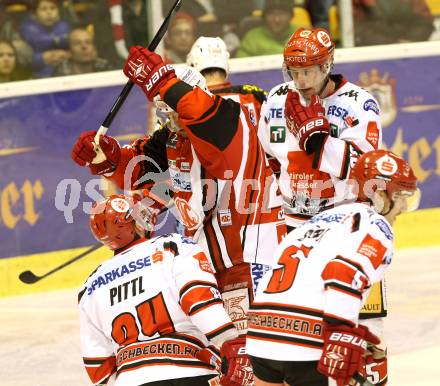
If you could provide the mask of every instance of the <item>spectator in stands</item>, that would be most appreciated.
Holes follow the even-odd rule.
[[[24,20],[21,26],[21,33],[23,37],[31,46],[34,52],[32,61],[33,73],[35,77],[39,78],[51,76],[54,72],[56,66],[69,57],[68,49],[68,37],[71,27],[67,22],[60,20],[59,5],[57,0],[35,0],[33,12],[29,17]]]
[[[20,80],[31,79],[31,72],[21,68],[17,62],[17,57],[15,49],[12,43],[6,40],[0,40],[0,83]]]
[[[165,46],[165,61],[169,63],[182,63],[186,61],[186,58],[196,38],[196,26],[195,21],[189,14],[179,11],[171,22],[167,33],[164,40]]]
[[[10,41],[14,47],[17,57],[17,63],[23,67],[27,67],[31,65],[33,53],[32,49],[29,44],[26,43],[20,35],[18,25],[15,19],[7,12],[5,8],[5,4],[1,3],[0,6],[0,39]]]
[[[433,17],[425,0],[353,0],[353,12],[355,23],[355,41],[357,46],[398,43],[424,41],[429,38],[434,29]]]
[[[70,58],[62,62],[57,68],[55,72],[55,76],[72,75],[94,72],[105,71],[113,69],[107,60],[98,57],[96,47],[93,41],[93,36],[85,29],[81,28],[77,28],[72,30],[69,36],[69,44]]]
[[[285,44],[293,33],[299,26],[291,23],[293,12],[293,4],[292,0],[266,0],[263,12],[263,25],[251,29],[245,34],[237,51],[235,57],[242,57],[264,55],[279,54],[283,52]]]
[[[336,0],[322,0],[318,1],[314,0],[308,0],[306,3],[306,8],[309,13],[313,27],[318,28],[323,28],[330,31],[329,20],[329,10],[335,1]]]
[[[97,0],[93,18],[94,22],[95,38],[95,43],[97,47],[99,56],[108,60],[113,66],[120,67],[123,63],[128,55],[128,48],[135,45],[145,46],[148,42],[149,35],[148,31],[147,14],[147,8],[145,0],[113,0],[110,2],[107,0]]]

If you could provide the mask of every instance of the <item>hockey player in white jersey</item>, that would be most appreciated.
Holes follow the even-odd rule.
[[[381,147],[382,135],[378,104],[374,97],[367,91],[348,81],[341,75],[331,73],[333,66],[335,45],[326,30],[319,28],[309,30],[300,28],[290,38],[284,49],[283,76],[286,82],[275,87],[270,91],[267,101],[263,104],[259,126],[259,138],[266,153],[275,159],[270,163],[279,168],[279,184],[283,200],[283,205],[287,227],[291,230],[312,216],[349,198],[349,191],[347,180],[351,168],[361,154]],[[377,326],[378,333],[386,312],[385,287],[382,283],[377,283],[372,291],[361,315]],[[388,371],[383,367],[382,372]]]
[[[405,160],[386,150],[375,150],[362,155],[352,170],[353,180],[359,188],[358,202],[346,203],[320,213],[288,234],[277,249],[278,264],[263,277],[249,313],[249,329],[247,339],[247,350],[252,363],[256,380],[255,386],[281,385],[285,384],[297,386],[320,386],[329,385],[329,377],[335,379],[338,386],[362,384],[365,377],[364,365],[380,353],[378,348],[379,338],[370,332],[368,328],[360,324],[359,313],[373,284],[381,280],[392,259],[393,251],[393,232],[391,227],[396,217],[402,212],[417,209],[420,196],[415,175]],[[368,381],[385,385],[386,379],[377,380],[369,377]],[[360,383],[354,382],[353,377],[359,379]]]
[[[163,385],[234,385],[248,385],[253,381],[248,357],[243,354],[245,339],[240,337],[225,309],[210,265],[203,251],[191,240],[175,234],[151,238],[151,233],[144,234],[145,227],[150,231],[154,222],[149,210],[133,199],[123,195],[113,195],[94,206],[90,219],[90,227],[95,237],[115,252],[115,256],[101,265],[89,276],[79,294],[81,343],[84,365],[94,385],[104,385],[114,376],[116,385],[122,386]],[[224,373],[218,380],[218,370],[221,363]]]

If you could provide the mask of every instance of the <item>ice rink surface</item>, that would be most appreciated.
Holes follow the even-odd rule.
[[[75,290],[0,299],[0,323],[1,327],[0,348],[0,386],[85,386],[91,384],[82,365],[79,344],[78,317]],[[432,386],[440,384],[440,247],[434,248],[398,250],[387,276],[389,314],[386,325],[386,332],[389,350],[390,379],[388,386]]]

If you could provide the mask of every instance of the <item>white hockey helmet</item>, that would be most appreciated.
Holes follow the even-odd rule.
[[[159,94],[154,97],[153,101],[156,111],[156,115],[160,126],[167,125],[172,131],[176,131],[179,129],[177,113],[161,99],[160,94]],[[194,87],[198,87],[207,93],[211,94],[206,84],[206,81],[202,74],[194,68],[186,65],[179,65],[174,67],[176,74],[177,78],[178,78],[194,88]]]
[[[201,36],[194,43],[187,57],[186,63],[201,72],[206,69],[211,68],[219,68],[225,71],[227,76],[229,73],[229,59],[230,55],[227,49],[225,42],[219,37],[207,37]]]

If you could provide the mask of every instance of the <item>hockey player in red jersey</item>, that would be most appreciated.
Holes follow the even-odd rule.
[[[253,294],[252,263],[271,265],[273,256],[271,248],[279,243],[285,232],[285,224],[281,209],[281,200],[276,201],[276,183],[257,137],[257,133],[248,109],[235,100],[210,93],[204,86],[204,80],[199,73],[190,67],[179,73],[178,78],[173,67],[164,63],[159,55],[140,47],[133,47],[124,68],[124,73],[144,91],[150,101],[154,100],[159,108],[159,114],[164,120],[164,126],[150,136],[137,140],[129,147],[121,148],[115,139],[109,136],[102,136],[99,143],[107,159],[99,164],[94,164],[94,132],[87,132],[81,135],[72,149],[72,159],[81,166],[89,165],[92,173],[106,176],[122,188],[127,167],[136,156],[145,156],[149,158],[135,165],[127,190],[149,189],[157,171],[168,172],[172,185],[173,199],[187,236],[193,237],[205,252],[216,274],[221,292],[238,329],[245,332],[247,325],[246,312]]]
[[[328,386],[330,377],[336,380],[338,386],[362,385],[366,376],[369,382],[384,385],[388,379],[375,379],[365,372],[365,365],[386,359],[377,346],[380,341],[359,319],[359,313],[373,284],[381,280],[392,259],[393,251],[393,232],[391,227],[398,215],[402,212],[416,209],[420,198],[416,178],[407,162],[386,150],[375,150],[362,155],[352,169],[354,192],[358,191],[358,202],[346,203],[321,212],[289,233],[279,246],[276,253],[278,261],[277,265],[263,277],[249,313],[249,329],[247,337],[247,350],[252,363],[256,380],[255,386],[281,385],[285,384],[297,386]]]
[[[252,374],[247,356],[243,352],[245,340],[241,338],[224,308],[215,278],[205,254],[193,241],[176,234],[153,237],[151,233],[154,222],[154,214],[134,199],[123,195],[113,195],[93,206],[90,221],[91,231],[98,240],[115,252],[114,257],[101,264],[88,278],[79,294],[81,347],[86,370],[93,384],[106,385],[110,378],[115,377],[115,385],[125,386],[144,385],[173,385],[177,386],[194,385],[218,385],[218,368],[222,357],[225,372],[220,378],[220,385],[246,385],[252,383]]]

